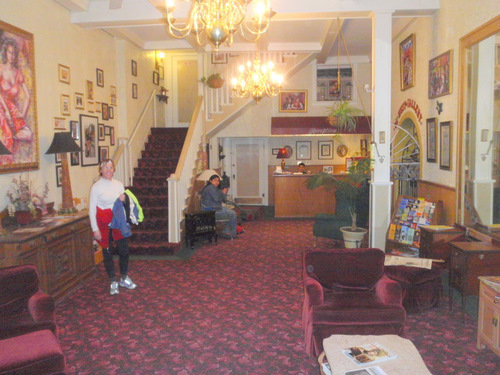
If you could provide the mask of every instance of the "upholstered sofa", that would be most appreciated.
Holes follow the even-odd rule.
[[[304,297],[302,321],[305,337],[305,345],[307,354],[315,358],[323,351],[323,339],[335,334],[370,335],[394,334],[403,335],[405,326],[406,312],[402,305],[402,291],[398,282],[392,280],[384,274],[384,263],[385,255],[382,250],[373,248],[355,249],[317,249],[306,251],[303,257],[303,271]]]

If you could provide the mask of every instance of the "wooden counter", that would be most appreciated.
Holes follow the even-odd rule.
[[[275,189],[275,217],[313,217],[320,213],[335,214],[335,194],[331,191],[327,191],[323,186],[310,191],[305,184],[306,180],[312,175],[296,174],[288,175],[274,175]]]

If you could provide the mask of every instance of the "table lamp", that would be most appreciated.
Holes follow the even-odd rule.
[[[46,153],[47,154],[61,154],[62,174],[61,172],[62,200],[62,206],[58,213],[65,214],[77,211],[73,205],[73,201],[67,154],[70,152],[81,152],[81,147],[77,145],[70,132],[59,132],[54,134],[54,137],[50,146]]]
[[[214,174],[219,176],[220,177],[219,173],[212,169],[206,169],[195,179],[198,181],[202,181],[206,183],[210,178]]]
[[[277,155],[277,159],[281,158],[282,159],[281,164],[281,168],[283,173],[285,170],[285,158],[289,158],[287,150],[284,146],[283,148],[280,148]]]

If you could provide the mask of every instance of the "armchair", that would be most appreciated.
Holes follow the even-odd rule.
[[[323,350],[323,340],[334,334],[367,335],[397,334],[402,336],[405,327],[406,313],[402,305],[402,292],[399,284],[384,275],[384,263],[385,255],[382,250],[371,248],[361,248],[357,249],[318,249],[306,251],[303,257],[303,268],[304,298],[302,321],[305,337],[306,354],[316,358]]]
[[[39,278],[35,266],[31,265],[23,265],[4,268],[0,268],[0,339],[5,339],[11,337],[42,330],[50,330],[57,336],[57,327],[55,321],[55,305],[54,300],[51,296],[46,294],[39,289]]]

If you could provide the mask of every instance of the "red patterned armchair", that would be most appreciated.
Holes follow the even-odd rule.
[[[402,335],[405,327],[406,313],[402,305],[402,292],[399,284],[384,275],[384,252],[379,249],[370,248],[358,249],[318,249],[306,251],[303,258],[304,303],[302,321],[305,334],[305,340],[306,352],[311,356],[316,357],[323,351],[323,339],[335,334],[370,335],[395,334]]]
[[[54,300],[51,296],[46,294],[39,289],[39,278],[35,266],[31,265],[23,265],[4,268],[0,268],[0,339],[4,339],[36,331],[45,330],[50,330],[57,336],[57,327],[55,321],[55,307]]]

